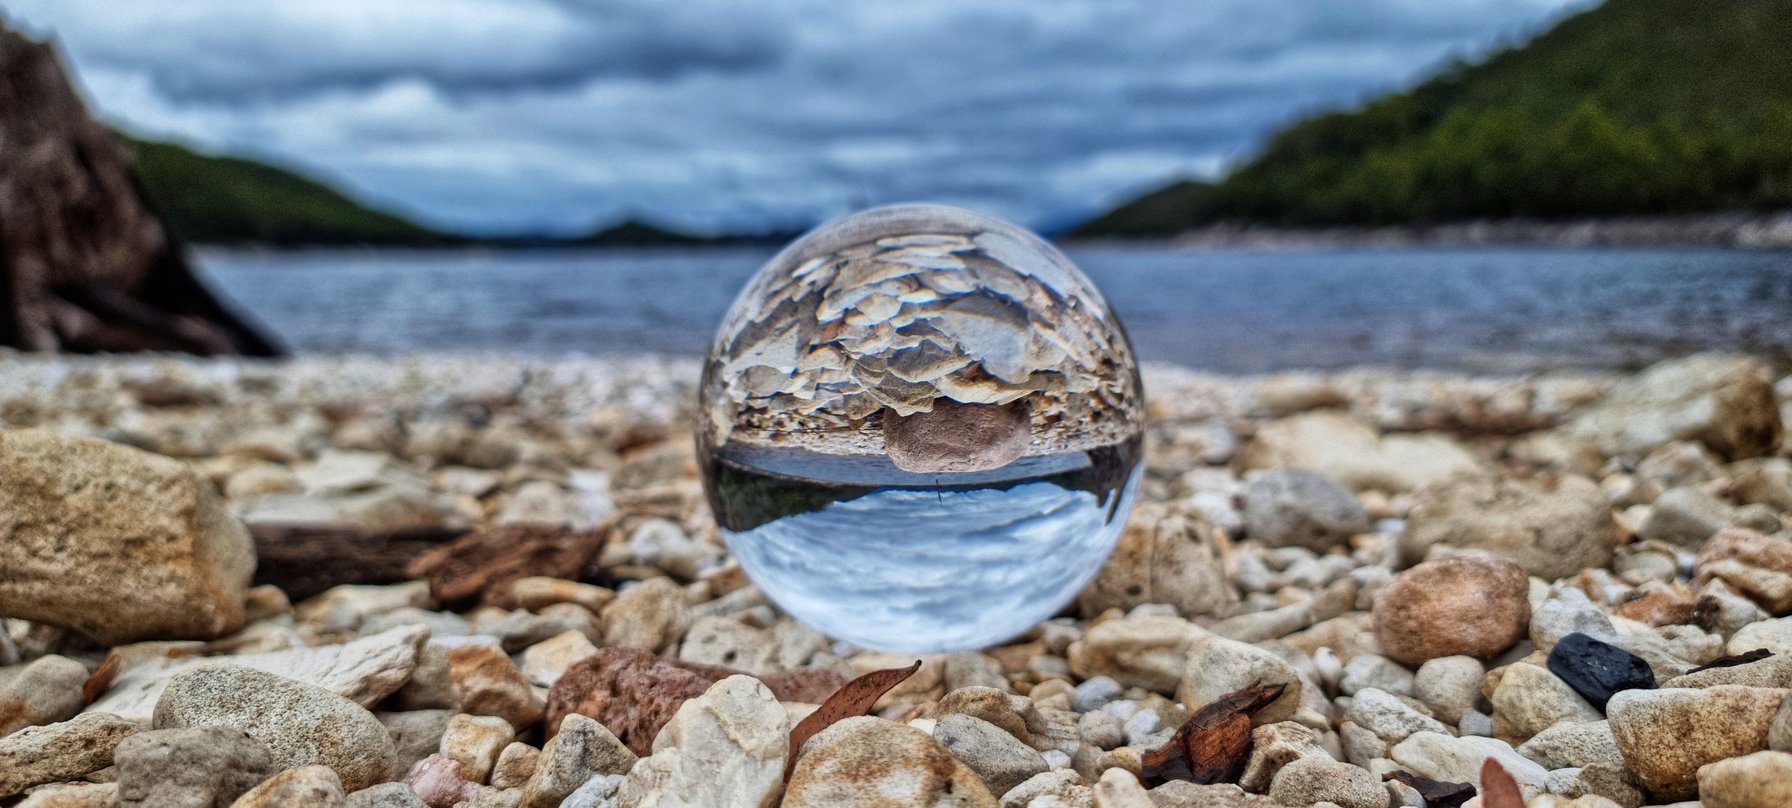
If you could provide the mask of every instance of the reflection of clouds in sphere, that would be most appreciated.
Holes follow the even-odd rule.
[[[1035,481],[1004,490],[943,491],[886,489],[814,512],[793,515],[729,537],[730,546],[752,579],[781,607],[830,636],[885,650],[918,653],[985,647],[1010,639],[1051,616],[1087,584],[1101,567],[1123,528],[1123,521],[1107,519],[1111,511],[1123,516],[1131,506],[1131,490],[1117,509],[1104,508],[1092,494]]]
[[[701,387],[699,437],[705,481],[719,526],[754,582],[785,610],[834,636],[885,650],[935,651],[980,647],[1008,639],[1058,611],[1098,572],[1123,528],[1140,468],[1143,399],[1136,366],[1124,331],[1090,281],[1057,249],[1023,228],[973,212],[937,205],[905,205],[871,210],[833,222],[797,240],[769,262],[736,298],[712,346]]]

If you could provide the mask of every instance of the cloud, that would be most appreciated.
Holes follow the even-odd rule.
[[[29,29],[56,34],[101,110],[131,127],[312,167],[352,188],[440,224],[474,230],[575,230],[631,213],[700,229],[802,223],[871,203],[925,198],[968,204],[1033,223],[1063,220],[1180,174],[1209,174],[1242,155],[1276,126],[1312,109],[1349,103],[1412,79],[1444,60],[1534,28],[1577,0],[1202,0],[911,0],[901,3],[841,3],[830,0],[620,0],[434,0],[428,3],[370,3],[354,0],[251,4],[230,0],[95,1],[11,0],[8,14]]]

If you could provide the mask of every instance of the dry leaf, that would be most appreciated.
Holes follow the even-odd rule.
[[[83,685],[82,691],[84,700],[89,704],[109,689],[121,666],[121,656],[115,651],[108,654],[101,664],[88,678]]]
[[[1141,780],[1149,787],[1173,780],[1185,780],[1200,784],[1236,782],[1248,760],[1251,744],[1251,715],[1281,697],[1286,684],[1253,685],[1228,694],[1202,708],[1180,728],[1166,745],[1143,755]]]
[[[1490,757],[1485,760],[1481,772],[1482,808],[1525,808],[1525,801],[1515,780],[1496,760]]]
[[[1469,784],[1439,781],[1404,771],[1395,771],[1385,774],[1383,779],[1397,781],[1415,789],[1423,799],[1427,808],[1457,808],[1476,795],[1475,787]]]
[[[853,679],[830,696],[813,712],[800,721],[791,731],[785,778],[789,777],[801,748],[809,739],[834,723],[846,718],[867,715],[880,697],[918,671],[922,663],[918,660],[907,668],[872,671]]]

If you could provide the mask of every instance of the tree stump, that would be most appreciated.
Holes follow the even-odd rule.
[[[45,352],[173,351],[206,355],[233,354],[268,356],[280,353],[273,344],[223,305],[195,276],[179,243],[149,202],[134,172],[134,156],[115,134],[92,117],[73,88],[51,45],[30,40],[0,24],[0,345]]]

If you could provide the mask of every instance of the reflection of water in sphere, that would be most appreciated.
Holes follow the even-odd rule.
[[[826,225],[787,247],[751,280],[726,317],[705,367],[699,429],[706,482],[722,533],[754,582],[783,609],[833,636],[875,648],[918,652],[979,647],[1006,640],[1056,612],[1096,574],[1117,539],[1131,505],[1140,470],[1142,403],[1138,374],[1125,334],[1094,287],[1060,252],[1032,234],[998,219],[942,205],[905,205],[867,211]]]

